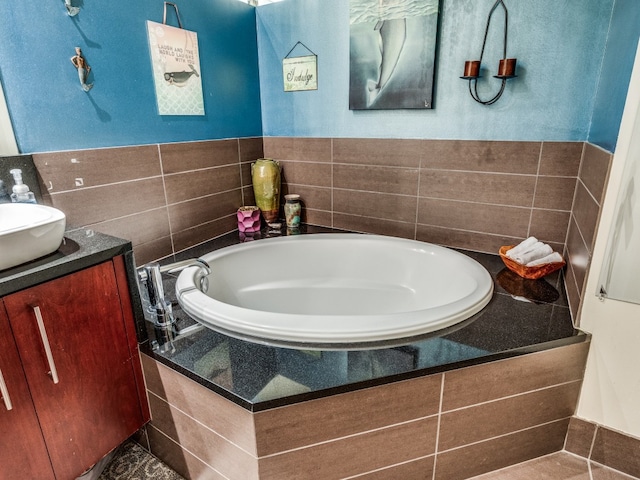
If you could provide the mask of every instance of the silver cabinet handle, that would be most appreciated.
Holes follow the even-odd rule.
[[[38,325],[39,330],[42,341],[50,370],[47,374],[49,374],[54,384],[59,383],[59,380],[53,357],[47,334],[41,312],[39,306],[34,306],[36,307],[32,307],[34,311]]]
[[[5,406],[8,411],[12,410],[12,405],[3,375],[1,369],[0,372],[0,393],[4,402]]]

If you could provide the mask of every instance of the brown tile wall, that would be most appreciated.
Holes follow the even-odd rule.
[[[457,247],[495,253],[501,245],[517,243],[532,234],[563,252],[583,146],[583,142],[515,142],[384,139],[294,138],[266,137],[264,141],[264,156],[279,160],[283,166],[284,190],[301,194],[304,204],[305,221],[326,226],[416,239]]]
[[[187,478],[216,478],[219,474],[231,480],[259,479],[337,479],[346,477],[370,480],[394,478],[413,479],[463,479],[561,450],[564,444],[570,419],[574,413],[589,345],[585,342],[439,374],[407,380],[253,413],[246,411],[144,355],[143,360],[152,413],[148,434],[151,451]]]
[[[217,478],[250,480],[258,478],[258,465],[255,432],[251,413],[143,354],[142,362],[150,404],[152,419],[147,428],[151,452],[186,478]]]
[[[592,469],[606,467],[626,474],[636,478],[640,478],[640,439],[618,432],[609,429],[575,417],[570,422],[565,445],[565,450],[588,460],[592,465]]]
[[[244,198],[247,190],[246,162],[262,157],[262,138],[233,139],[33,154],[34,162],[38,171],[45,202],[64,211],[70,226],[90,229],[132,240],[137,264],[142,264],[171,254],[236,229],[235,211],[240,205],[254,203],[253,198]]]
[[[580,305],[591,259],[600,210],[603,201],[611,163],[613,155],[599,147],[586,143],[583,151],[577,185],[575,191],[566,245],[566,257],[568,261],[568,266],[566,270],[566,289],[573,318],[578,322]]]
[[[33,154],[45,202],[64,210],[70,225],[94,230],[132,240],[138,265],[160,258],[236,229],[234,213],[239,205],[255,204],[251,182],[251,161],[264,156],[279,160],[283,168],[283,193],[298,192],[304,201],[303,221],[312,224],[410,238],[495,254],[501,245],[514,244],[532,234],[563,252],[568,260],[567,285],[572,313],[576,319],[612,154],[583,142],[521,142],[442,140],[294,138],[268,137],[220,140]]]

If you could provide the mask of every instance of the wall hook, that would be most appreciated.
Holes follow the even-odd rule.
[[[78,14],[81,8],[72,6],[71,1],[72,0],[65,0],[65,4],[66,10],[68,15],[72,17]]]
[[[82,51],[80,47],[75,47],[76,55],[70,58],[72,63],[78,71],[79,80],[83,90],[87,93],[93,87],[93,83],[87,84],[87,79],[90,72],[91,68],[88,64],[83,56]]]

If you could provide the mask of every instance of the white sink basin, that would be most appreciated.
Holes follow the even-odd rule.
[[[2,270],[31,261],[56,251],[60,245],[65,231],[66,218],[63,212],[55,208],[37,204],[12,203],[0,204],[0,270]]]

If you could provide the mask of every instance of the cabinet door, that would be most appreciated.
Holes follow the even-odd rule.
[[[4,300],[10,322],[56,477],[60,479],[75,478],[143,425],[142,414],[117,286],[113,263],[108,262],[8,296]]]
[[[54,478],[49,458],[38,422],[19,357],[2,301],[0,299],[0,398],[0,466],[0,478],[8,480],[40,479],[44,480]]]

